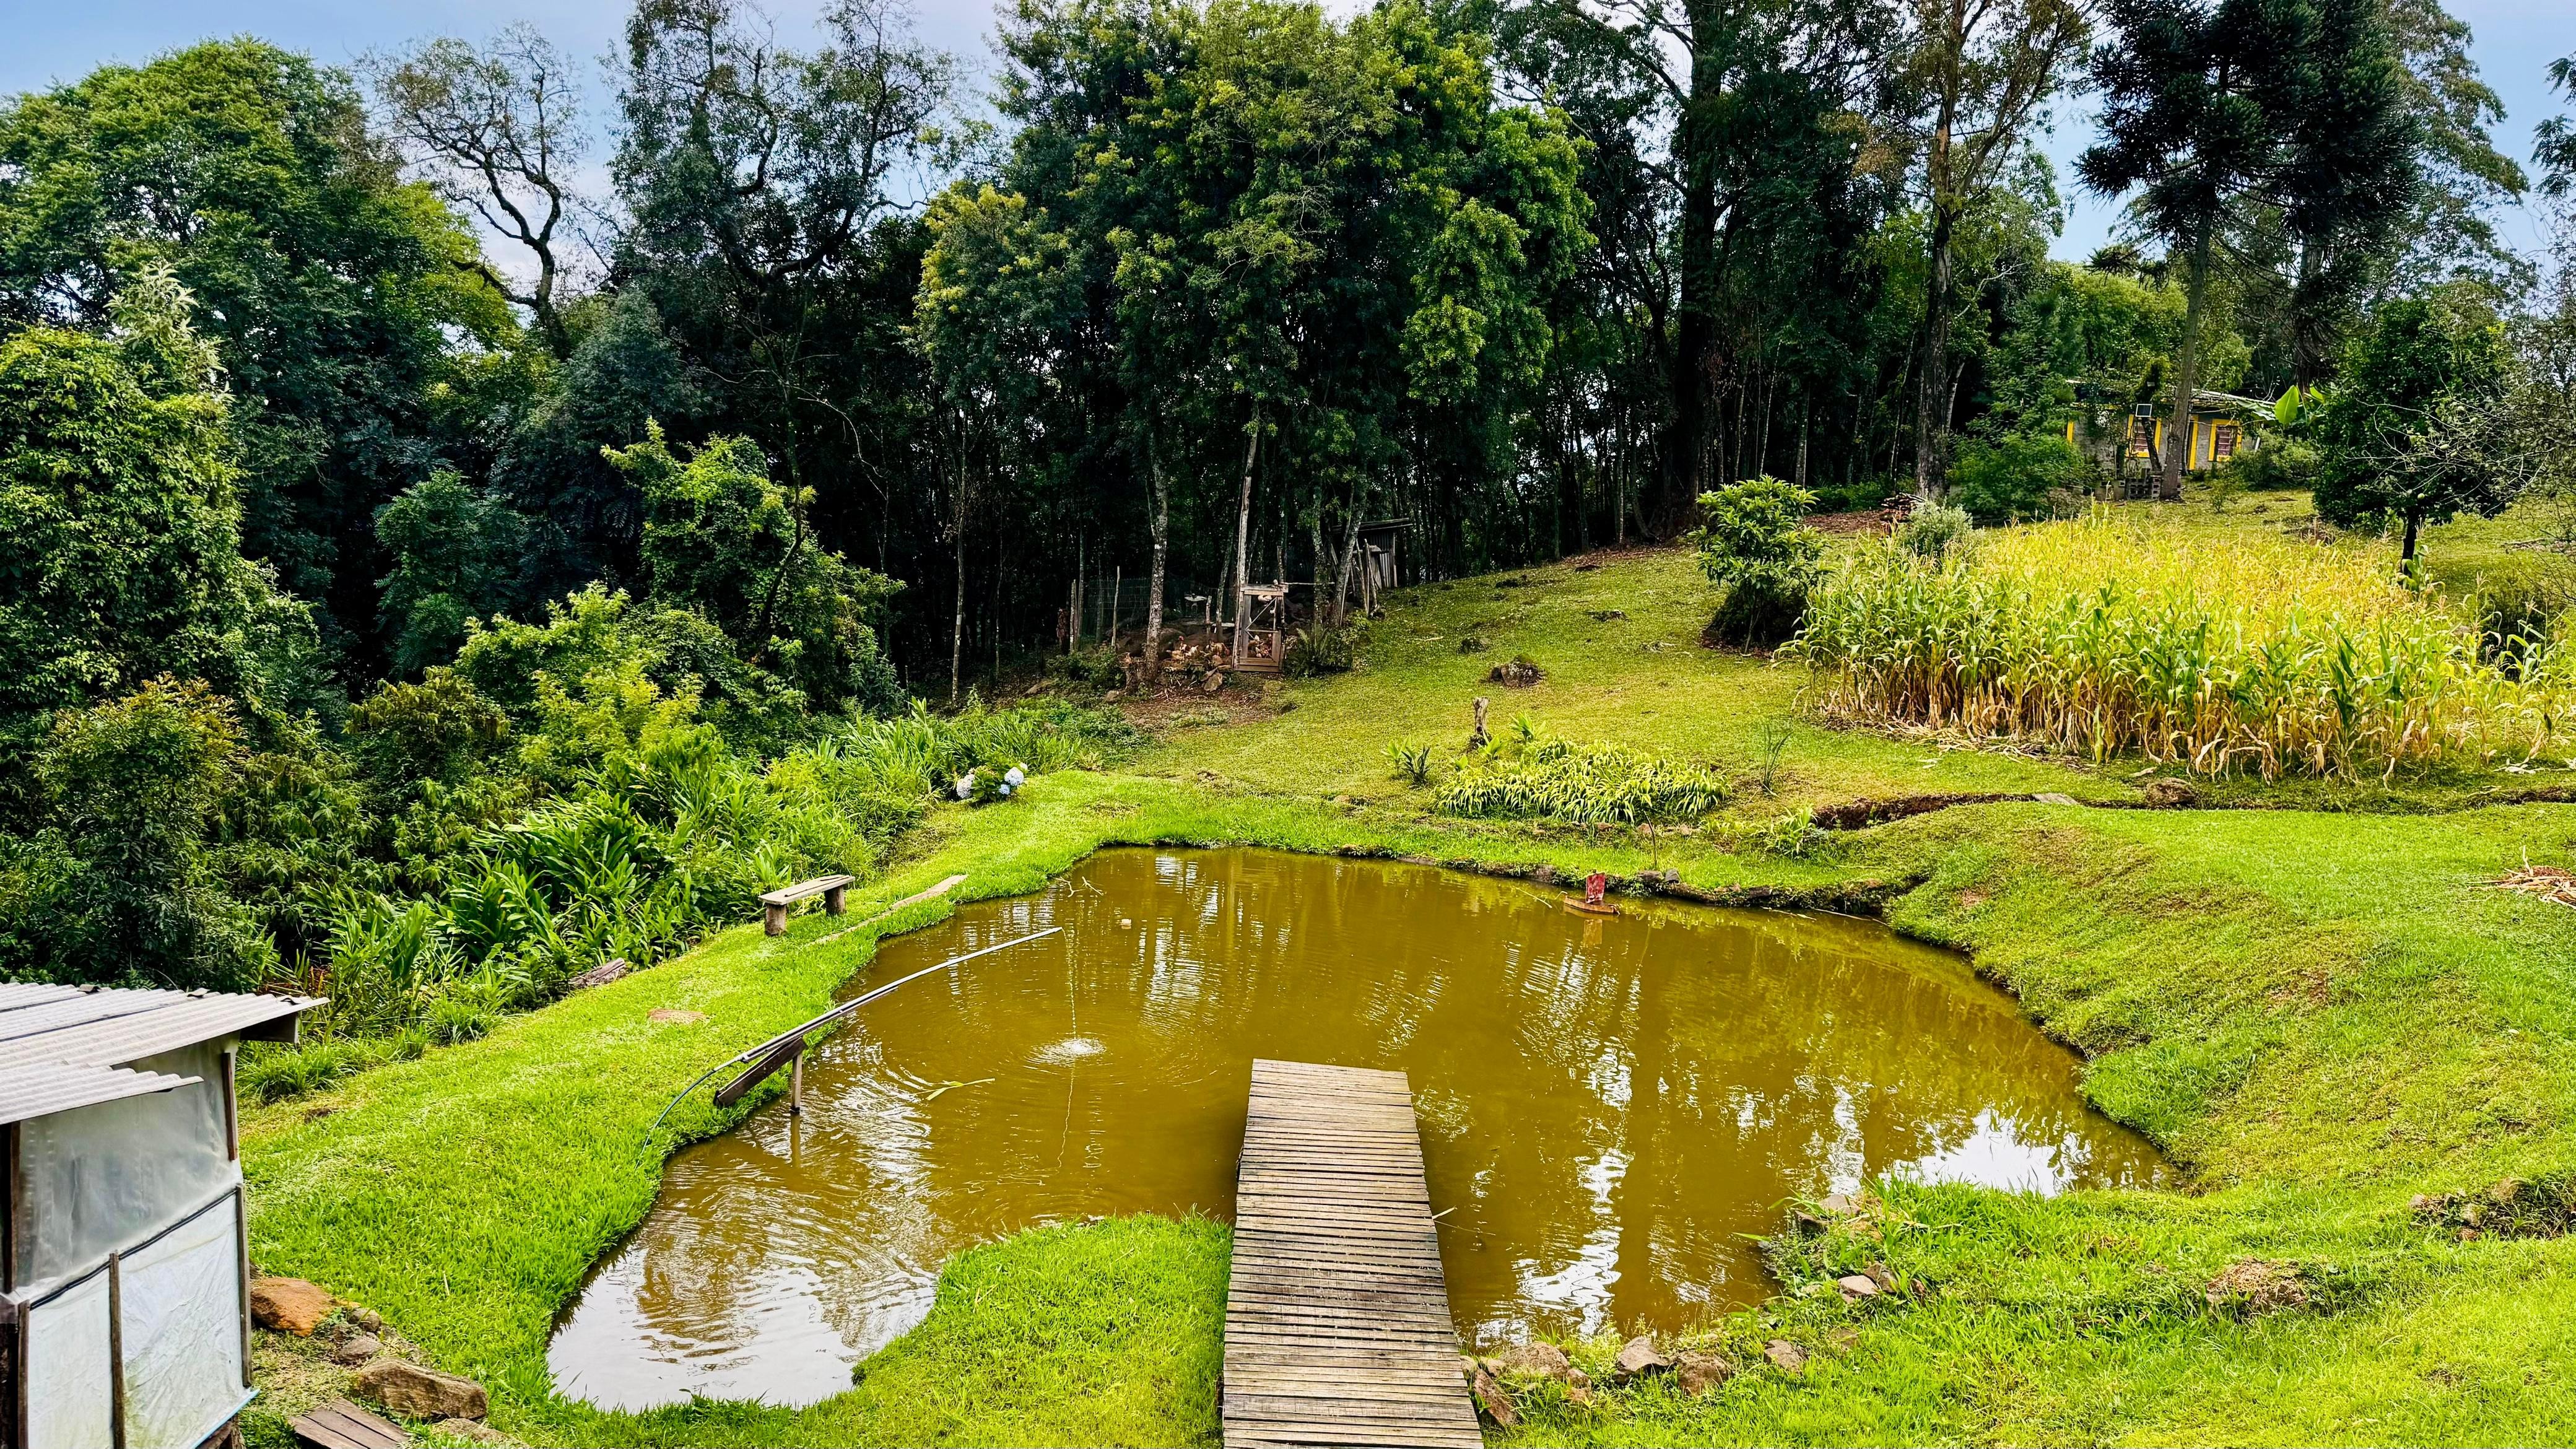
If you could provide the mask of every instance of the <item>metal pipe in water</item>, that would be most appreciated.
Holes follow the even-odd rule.
[[[871,990],[857,998],[764,1041],[708,1069],[674,1096],[648,1129],[648,1135],[659,1130],[671,1111],[693,1090],[727,1068],[754,1061],[758,1064],[718,1092],[718,1105],[728,1105],[780,1067],[794,1064],[798,1069],[797,1082],[801,1084],[801,1059],[806,1033],[839,1024],[858,1009],[908,983],[976,958],[1058,933],[1062,927],[1051,927],[1021,937],[955,956]],[[791,1042],[797,1043],[794,1052],[783,1056],[779,1053]]]

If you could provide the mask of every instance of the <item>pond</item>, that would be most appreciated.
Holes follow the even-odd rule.
[[[676,1153],[646,1222],[599,1268],[559,1328],[549,1354],[557,1389],[606,1407],[640,1408],[699,1395],[805,1405],[847,1388],[852,1366],[927,1314],[940,1264],[961,1249],[1046,1221],[1142,1211],[1228,1215],[1254,1057],[1401,1069],[1411,1074],[1453,1313],[1462,1336],[1481,1347],[1533,1332],[1683,1325],[1768,1293],[1747,1236],[1777,1229],[1783,1199],[1847,1190],[1886,1172],[2036,1191],[2161,1184],[2166,1172],[2150,1145],[2081,1102],[2077,1058],[2041,1035],[1957,957],[1856,919],[1630,902],[1612,919],[1578,914],[1538,885],[1397,864],[1234,849],[1102,852],[1035,896],[969,905],[940,926],[889,941],[849,995],[960,953],[1056,925],[1062,931],[901,987],[808,1059],[804,1116],[773,1102],[732,1132]]]

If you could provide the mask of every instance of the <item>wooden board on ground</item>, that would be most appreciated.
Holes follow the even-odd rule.
[[[1429,1203],[1409,1082],[1402,1073],[1258,1059],[1255,1063],[1239,1175],[1224,1354],[1223,1441],[1226,1445],[1367,1445],[1478,1446],[1482,1439],[1462,1375]]]
[[[291,1418],[288,1426],[299,1442],[320,1449],[407,1449],[411,1442],[408,1432],[343,1398],[324,1405],[304,1415]]]

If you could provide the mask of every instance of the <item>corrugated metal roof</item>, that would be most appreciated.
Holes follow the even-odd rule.
[[[54,1000],[83,993],[81,987],[43,983],[14,983],[0,982],[0,1012]]]
[[[101,990],[17,1009],[0,1016],[0,1043],[92,1022],[148,1012],[190,999],[185,993],[163,990]]]
[[[318,999],[287,996],[109,989],[84,990],[74,997],[40,1003],[0,1014],[0,1074],[30,1066],[111,1067],[218,1038],[255,1033],[261,1028],[290,1023],[299,1014],[323,1003]]]
[[[202,1078],[107,1067],[68,1067],[57,1064],[37,1064],[0,1070],[0,1125],[34,1119],[70,1110],[195,1084]]]

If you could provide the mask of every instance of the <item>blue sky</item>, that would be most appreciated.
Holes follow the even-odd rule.
[[[16,91],[76,78],[106,60],[137,61],[202,38],[249,32],[342,65],[369,51],[443,32],[479,37],[513,20],[528,20],[577,55],[603,56],[614,44],[627,7],[619,0],[260,0],[83,0],[79,3],[8,0],[0,19],[0,90]],[[2508,153],[2527,158],[2534,123],[2568,107],[2549,92],[2545,68],[2550,59],[2576,53],[2576,5],[2562,0],[2450,0],[2450,8],[2475,29],[2474,55],[2509,110],[2497,136]],[[2049,146],[2075,207],[2055,253],[2078,260],[2106,240],[2116,216],[2109,203],[2080,195],[2067,177],[2069,160],[2085,146],[2089,125],[2080,102],[2063,108]],[[979,62],[984,58],[993,12],[987,0],[916,0],[923,38]],[[2498,218],[2508,237],[2530,250],[2540,244],[2539,214],[2526,208]],[[787,34],[797,33],[820,7],[819,0],[779,0],[768,7]]]

